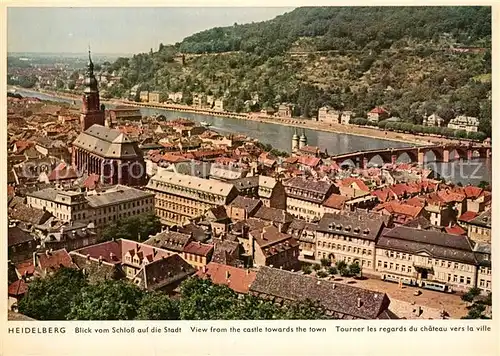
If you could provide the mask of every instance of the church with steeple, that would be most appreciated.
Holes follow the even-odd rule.
[[[143,186],[146,182],[146,168],[142,152],[139,148],[137,143],[118,130],[105,126],[105,108],[100,103],[98,84],[94,74],[94,65],[89,52],[89,60],[84,81],[85,88],[83,93],[80,120],[82,131],[73,143],[72,152],[72,164],[81,175],[98,175],[103,184],[119,184],[133,186]]]
[[[104,105],[101,105],[99,95],[98,84],[94,74],[94,65],[91,58],[91,54],[89,49],[89,59],[84,80],[84,91],[82,99],[82,108],[80,117],[81,131],[85,131],[93,125],[95,124],[103,126],[105,125],[105,110]]]

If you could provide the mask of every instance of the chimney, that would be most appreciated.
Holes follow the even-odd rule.
[[[420,230],[422,229],[422,227],[420,223],[417,225],[417,229]]]
[[[207,272],[207,269],[205,264],[202,268],[202,272],[205,273]]]
[[[225,278],[228,279],[229,279],[230,275],[229,271],[226,271],[225,274]]]
[[[45,251],[46,257],[49,257],[51,254],[52,253],[48,250]]]
[[[90,260],[90,254],[87,254],[86,257],[87,260]]]
[[[453,227],[452,226],[452,221],[450,221],[448,225],[449,228]]]
[[[334,290],[336,286],[337,285],[333,283],[332,286],[333,291]]]
[[[361,308],[362,305],[361,298],[358,297],[357,300],[357,307],[360,308]]]

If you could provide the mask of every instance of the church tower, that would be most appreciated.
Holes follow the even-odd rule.
[[[307,145],[307,136],[305,134],[305,130],[303,130],[303,132],[301,136],[300,135],[299,144],[299,149],[301,149],[305,146]]]
[[[299,147],[299,136],[297,135],[297,131],[295,128],[294,134],[292,138],[292,153],[298,152],[297,151]]]
[[[80,118],[81,128],[83,132],[93,125],[96,124],[103,126],[105,125],[105,114],[104,105],[100,105],[98,86],[97,81],[94,75],[94,66],[91,58],[90,49],[89,52],[89,61],[87,65],[87,70],[85,75],[84,84],[85,87],[82,99],[82,108]]]

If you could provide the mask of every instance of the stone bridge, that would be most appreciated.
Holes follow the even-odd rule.
[[[362,151],[330,156],[331,160],[341,166],[347,161],[352,161],[355,165],[360,166],[366,169],[370,161],[377,156],[381,158],[384,164],[389,163],[395,164],[400,157],[404,154],[408,155],[412,163],[416,162],[420,165],[424,164],[426,154],[430,152],[434,154],[436,162],[449,162],[456,159],[460,159],[469,160],[475,158],[487,158],[491,157],[491,145],[466,143],[464,144],[451,144],[407,147],[401,148],[396,148],[378,149]]]

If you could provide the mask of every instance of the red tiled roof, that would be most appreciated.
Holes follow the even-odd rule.
[[[384,202],[388,201],[392,199],[395,199],[395,194],[388,188],[381,188],[383,189],[378,189],[372,192],[372,195],[374,195],[380,200],[378,201]]]
[[[467,186],[464,188],[464,192],[467,198],[476,198],[480,196],[483,192],[483,189],[473,186]]]
[[[216,156],[220,156],[223,155],[227,152],[225,150],[221,149],[217,150],[207,150],[203,151],[199,150],[192,152],[195,158],[218,157]]]
[[[447,203],[454,202],[460,202],[464,200],[465,199],[465,195],[448,191],[443,191],[443,190],[437,192],[438,197],[443,201]]]
[[[344,204],[349,198],[345,196],[337,194],[333,194],[328,197],[323,204],[325,206],[331,208],[338,209],[342,209],[344,206]]]
[[[393,184],[389,189],[393,192],[399,197],[404,195],[404,194],[408,192],[408,188],[406,184]]]
[[[464,213],[458,218],[459,221],[468,222],[476,218],[478,215],[476,212],[468,211]]]
[[[299,156],[297,162],[300,164],[305,165],[311,167],[317,167],[321,161],[321,159],[316,157],[308,156]]]
[[[203,269],[198,271],[196,274],[199,278],[206,279],[206,278],[210,279],[213,283],[227,286],[238,293],[248,293],[250,285],[252,284],[256,277],[256,273],[252,271],[213,262],[211,262]]]
[[[62,249],[54,251],[43,253],[37,253],[39,266],[42,269],[50,269],[48,268],[57,269],[62,266],[66,267],[70,267],[73,265],[72,260],[66,249]]]
[[[8,295],[13,296],[19,296],[23,295],[27,292],[28,288],[28,287],[24,280],[22,279],[21,279],[14,282],[8,286]]]
[[[33,275],[35,270],[34,271],[33,259],[30,258],[30,259],[23,261],[15,265],[17,271],[19,275],[23,276],[26,275]]]
[[[21,140],[15,143],[17,149],[17,153],[21,153],[25,150],[33,146],[34,146],[35,143],[31,141],[27,141]]]
[[[370,113],[374,113],[379,114],[388,113],[388,111],[381,107],[376,107],[370,111]]]
[[[454,226],[450,227],[446,227],[445,229],[446,233],[456,235],[465,235],[466,233],[466,231],[458,225],[455,224]]]
[[[370,192],[370,190],[362,180],[358,178],[349,177],[339,181],[339,184],[345,187],[349,187],[353,184],[356,184],[358,187],[358,189],[363,191]]]
[[[100,176],[96,174],[90,174],[85,180],[83,183],[83,186],[88,189],[92,190],[96,188],[98,185],[100,181]]]
[[[294,156],[289,156],[291,157],[286,158],[284,162],[290,164],[294,164],[298,161],[298,157]]]
[[[78,176],[76,170],[72,167],[65,167],[63,168],[58,170],[57,168],[52,171],[48,177],[49,182],[50,181],[56,181],[70,179],[74,179],[78,178]]]
[[[165,160],[166,162],[173,163],[183,162],[188,161],[188,159],[180,155],[174,155],[167,153],[162,156],[162,160]]]
[[[15,188],[13,186],[9,185],[8,184],[7,189],[8,197],[13,197],[15,194]]]
[[[409,216],[413,218],[417,217],[422,211],[423,207],[414,206],[406,204],[401,203],[396,201],[391,201],[378,205],[374,210],[379,210],[386,209],[389,213],[397,215],[404,215]]]
[[[425,205],[425,198],[420,197],[416,196],[417,197],[413,197],[405,201],[407,202],[404,202],[408,205],[419,207],[424,207]]]
[[[121,262],[122,255],[121,240],[117,241],[109,241],[97,244],[73,251],[84,256],[89,256],[90,258],[97,259],[101,257],[104,262],[116,264]]]
[[[191,242],[185,246],[183,252],[193,254],[195,255],[207,257],[209,253],[213,250],[214,246],[210,244],[205,244],[198,242],[193,242],[195,241]]]

